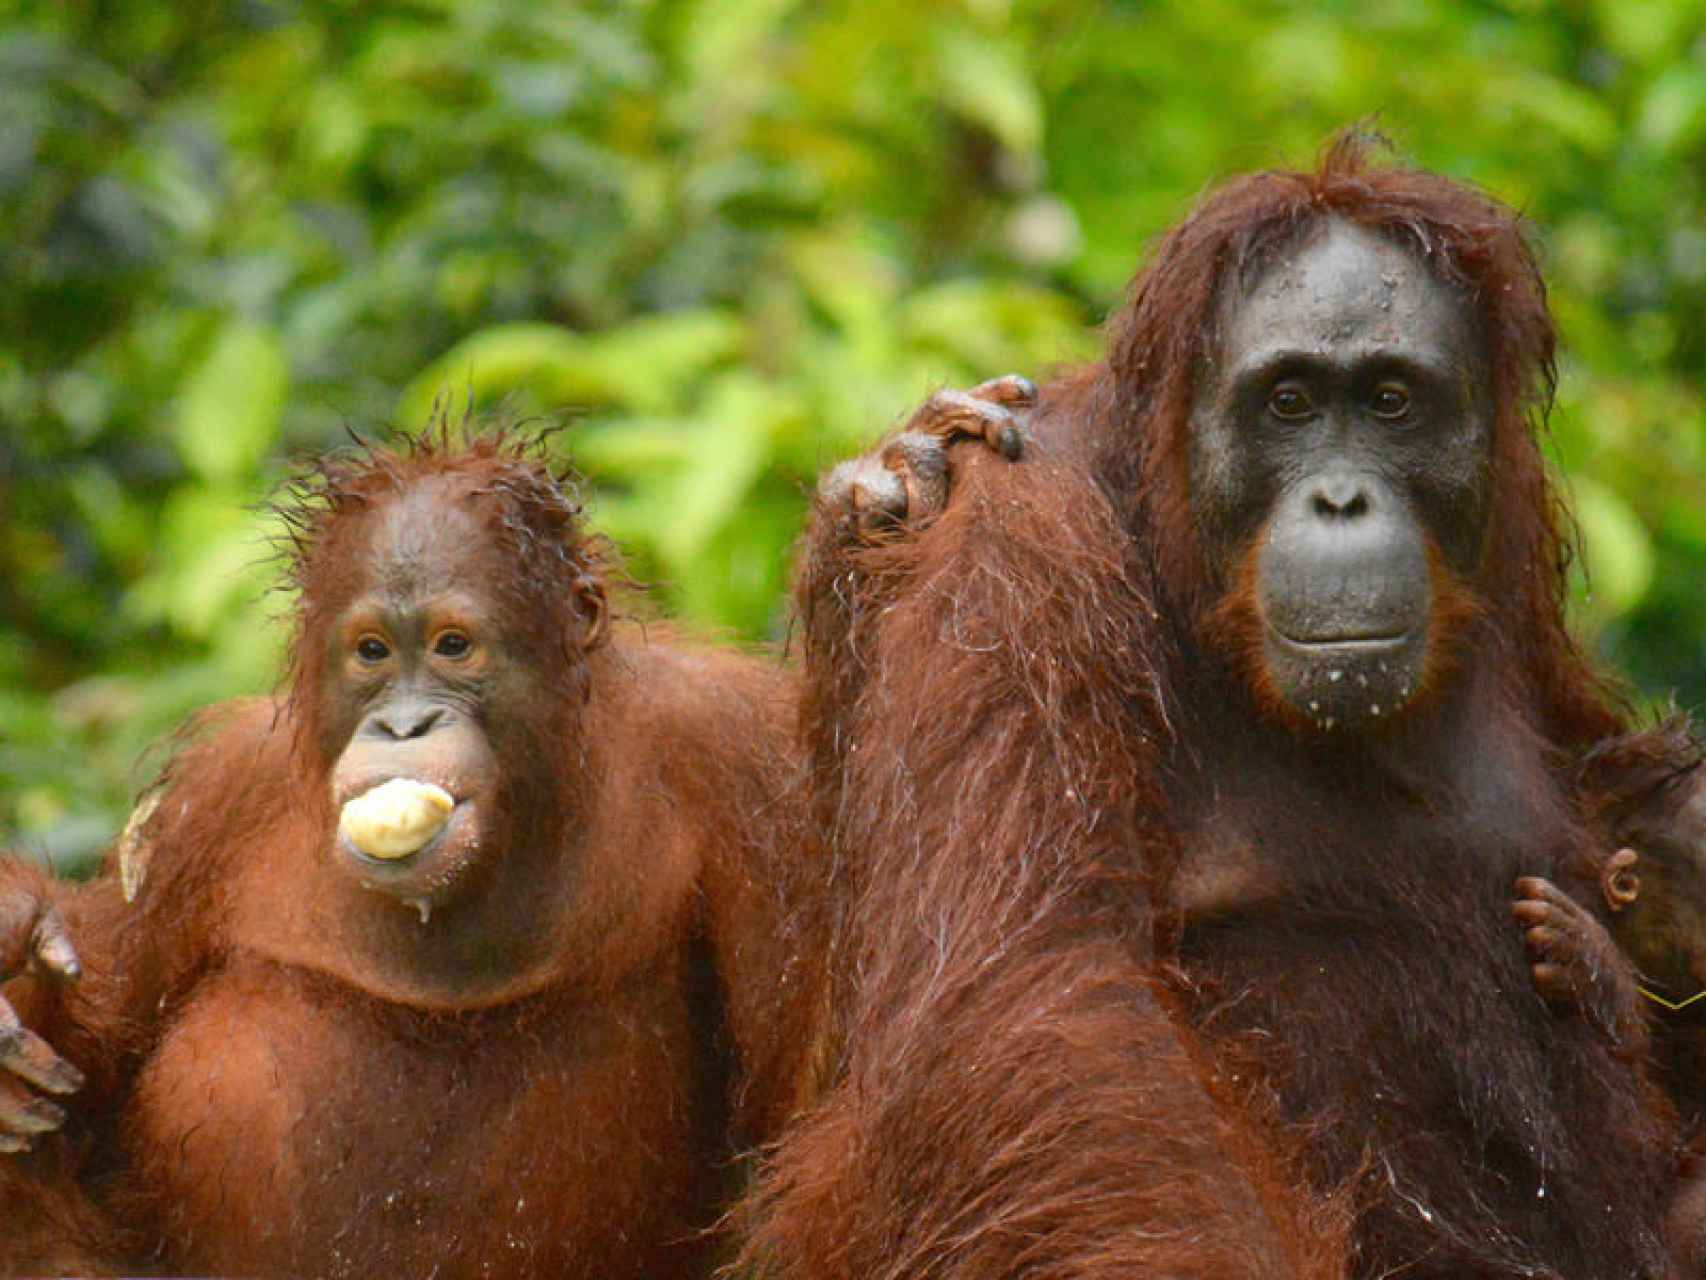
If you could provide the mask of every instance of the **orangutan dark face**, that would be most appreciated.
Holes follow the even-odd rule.
[[[1401,714],[1421,690],[1443,641],[1442,602],[1478,575],[1489,510],[1492,403],[1476,318],[1460,293],[1438,280],[1412,251],[1357,226],[1331,221],[1320,234],[1223,300],[1218,357],[1201,376],[1192,412],[1189,462],[1192,510],[1207,558],[1259,635],[1259,680],[1294,717],[1325,731],[1349,732]]]
[[[340,815],[333,856],[363,884],[427,913],[461,893],[487,863],[503,857],[517,824],[507,817],[517,795],[552,796],[550,725],[541,723],[541,709],[556,707],[562,650],[541,645],[497,596],[495,584],[504,580],[489,529],[442,482],[420,484],[374,512],[355,592],[337,611],[323,642],[328,646],[320,748],[329,768],[332,806]],[[602,593],[588,602],[586,643],[603,620]]]

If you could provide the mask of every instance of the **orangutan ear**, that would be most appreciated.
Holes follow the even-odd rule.
[[[584,629],[579,641],[579,647],[582,653],[589,653],[601,646],[608,638],[609,609],[603,584],[596,578],[584,574],[575,580],[574,589],[578,609],[582,617]]]
[[[1639,857],[1633,849],[1623,848],[1615,852],[1607,861],[1601,871],[1600,884],[1607,907],[1613,913],[1620,912],[1638,899],[1641,881],[1634,871]]]

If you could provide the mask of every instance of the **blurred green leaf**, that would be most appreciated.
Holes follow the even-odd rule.
[[[740,355],[745,347],[746,326],[737,314],[707,310],[689,310],[640,318],[600,336],[592,345],[594,358],[611,386],[618,388],[617,401],[637,414],[665,413],[680,408],[686,387],[709,370]]]
[[[657,534],[658,545],[672,564],[685,567],[717,528],[738,517],[743,499],[765,464],[769,435],[798,410],[797,399],[744,373],[735,372],[722,376],[711,389],[702,415],[693,432],[693,453],[672,484],[662,491],[670,515]]]
[[[173,435],[181,459],[204,480],[225,485],[249,475],[276,440],[288,385],[288,367],[277,336],[262,327],[234,321],[221,329],[204,359],[187,377],[173,424]]]
[[[188,637],[207,640],[230,614],[258,602],[270,576],[269,521],[234,492],[185,487],[175,492],[163,507],[154,560],[155,567],[137,583],[128,597],[129,608],[140,621],[166,623]]]
[[[1603,620],[1625,614],[1640,602],[1652,584],[1656,566],[1651,536],[1629,505],[1611,490],[1587,478],[1578,476],[1571,485],[1576,518],[1583,542],[1588,606]]]
[[[1645,142],[1663,152],[1678,151],[1698,142],[1706,132],[1706,65],[1673,67],[1655,81],[1639,106],[1636,127]]]
[[[582,408],[612,405],[641,414],[666,413],[678,408],[684,386],[711,366],[735,356],[744,341],[744,327],[736,316],[705,310],[693,310],[642,318],[605,334],[585,336],[552,326],[514,325],[484,330],[463,341],[419,376],[404,393],[399,413],[402,423],[416,427],[428,421],[435,405],[447,397],[453,403],[470,396],[476,404],[488,403],[518,388],[530,388],[540,405]]]
[[[459,406],[464,399],[488,403],[516,387],[537,385],[578,404],[600,404],[614,398],[610,388],[586,353],[584,341],[579,336],[554,325],[520,324],[486,329],[466,339],[427,368],[403,392],[398,413],[400,425],[411,428],[423,427],[443,404]]]
[[[764,41],[773,35],[782,19],[799,4],[799,0],[695,0],[682,6],[684,13],[681,42],[683,64],[692,85],[723,95],[739,85],[749,88],[764,83],[764,77],[752,75]]]
[[[1012,282],[990,281],[958,281],[922,290],[905,300],[894,318],[901,335],[921,346],[941,348],[968,369],[998,369],[1009,366],[1032,370],[1048,363],[1093,354],[1094,344],[1075,305],[1055,292]]]
[[[1537,72],[1513,70],[1507,74],[1492,78],[1481,86],[1482,98],[1490,105],[1501,108],[1528,127],[1540,127],[1561,136],[1590,156],[1607,153],[1619,139],[1619,123],[1603,102],[1585,90],[1561,78]]]
[[[1020,62],[1001,43],[979,32],[956,25],[943,25],[937,32],[935,71],[943,101],[964,118],[983,127],[1012,151],[1028,154],[1038,149],[1043,133],[1042,107],[1034,87]]]
[[[1593,7],[1597,18],[1602,23],[1608,45],[1620,55],[1642,62],[1650,62],[1663,56],[1667,48],[1679,41],[1697,37],[1706,27],[1706,7],[1697,0],[1595,0]]]

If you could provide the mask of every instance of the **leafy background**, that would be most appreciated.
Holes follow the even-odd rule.
[[[673,611],[738,638],[777,635],[787,554],[815,473],[872,438],[932,388],[1084,356],[1149,240],[1219,175],[1308,158],[1331,128],[1373,113],[1418,162],[1491,187],[1537,221],[1568,348],[1551,452],[1570,482],[1591,569],[1578,604],[1586,634],[1652,698],[1706,699],[1706,0],[1189,0],[1092,4],[1077,0],[418,0],[414,3],[13,1],[0,14],[0,839],[74,870],[113,832],[150,763],[144,748],[201,702],[271,686],[281,632],[261,500],[299,453],[336,445],[347,427],[418,426],[438,395],[570,417],[569,449],[596,482],[594,514]]]

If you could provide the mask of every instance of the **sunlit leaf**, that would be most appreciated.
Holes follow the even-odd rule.
[[[1618,121],[1603,101],[1591,93],[1556,76],[1513,68],[1507,74],[1491,77],[1480,86],[1483,99],[1509,112],[1518,120],[1556,132],[1591,154],[1604,154],[1619,138]]]
[[[1588,604],[1594,613],[1603,618],[1621,616],[1640,602],[1651,584],[1656,570],[1652,537],[1631,508],[1617,493],[1590,479],[1578,476],[1572,483],[1575,514],[1581,533],[1584,549]]]
[[[762,42],[774,32],[782,18],[799,4],[799,0],[698,0],[685,6],[681,38],[682,60],[691,82],[697,86],[752,85],[755,79],[752,73]]]
[[[597,483],[645,483],[659,475],[690,462],[696,447],[692,432],[680,420],[624,417],[577,428],[571,437],[572,457],[577,467]]]
[[[957,357],[969,369],[983,376],[1012,371],[1040,374],[1043,366],[1083,358],[1093,352],[1093,342],[1076,307],[1058,293],[1013,282],[967,281],[941,285],[921,291],[906,300],[896,317],[899,329],[910,342],[937,346]]]
[[[1608,45],[1621,56],[1645,62],[1660,57],[1673,42],[1698,36],[1706,24],[1706,7],[1693,0],[1596,0],[1592,8]]]
[[[745,327],[740,318],[732,313],[707,310],[685,310],[644,317],[602,334],[590,343],[592,358],[615,393],[619,403],[636,414],[660,414],[679,409],[685,386],[710,368],[740,355],[745,341]]]
[[[1039,146],[1042,135],[1042,108],[1035,88],[1023,65],[1008,49],[988,36],[967,28],[949,25],[938,31],[935,68],[940,92],[945,103],[968,120],[982,126],[1013,151],[1028,154]]]
[[[249,475],[276,440],[288,387],[288,369],[277,335],[261,327],[234,320],[217,334],[209,351],[186,380],[172,422],[172,432],[180,457],[190,469],[207,481],[227,484]]]
[[[584,335],[550,325],[511,325],[485,329],[462,342],[428,368],[405,390],[399,412],[402,423],[416,425],[426,422],[442,396],[488,404],[519,390],[531,390],[544,412],[614,405],[638,413],[661,413],[676,408],[684,385],[709,367],[738,352],[744,331],[737,317],[709,311],[687,311],[645,318],[603,334]]]
[[[718,527],[737,516],[741,502],[766,463],[768,438],[782,421],[800,412],[795,398],[746,374],[733,373],[720,378],[710,394],[693,433],[694,461],[665,487],[670,496],[668,522],[657,531],[657,544],[671,563],[688,563]]]
[[[556,387],[565,386],[584,355],[584,342],[578,335],[554,325],[528,324],[487,328],[460,343],[422,372],[403,393],[398,411],[399,423],[405,427],[424,426],[447,397],[451,404],[469,400],[479,403],[498,399],[517,388],[547,382]],[[587,379],[569,389],[571,399],[579,403],[601,403],[609,397],[601,380]]]
[[[213,636],[229,614],[241,609],[260,606],[265,589],[276,578],[268,536],[272,531],[271,521],[239,493],[185,487],[175,492],[163,509],[152,569],[132,588],[126,604],[138,620],[166,623],[186,637],[204,640]]]
[[[1643,139],[1661,151],[1676,151],[1698,142],[1706,133],[1706,66],[1679,66],[1671,69],[1657,79],[1640,104],[1636,127]]]

